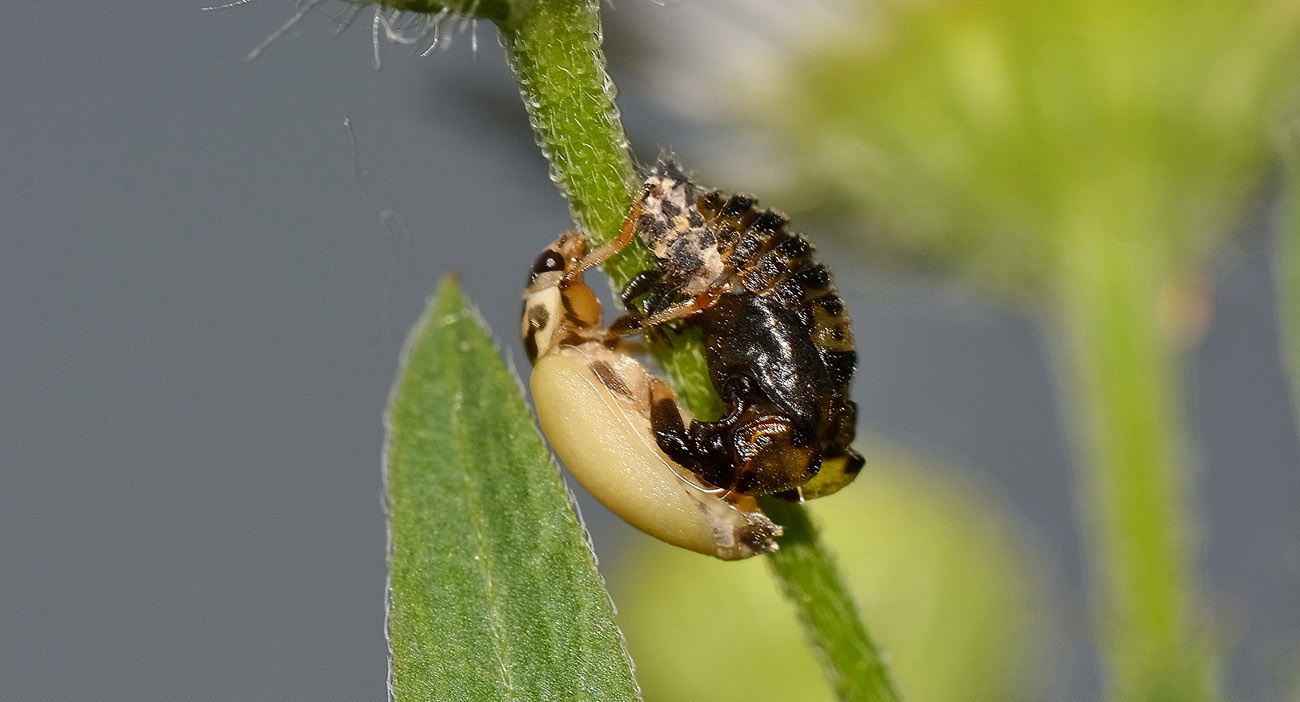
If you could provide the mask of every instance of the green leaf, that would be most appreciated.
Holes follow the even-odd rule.
[[[389,632],[392,687],[397,700],[517,700],[568,699],[621,700],[640,698],[629,659],[584,531],[573,512],[569,496],[521,398],[519,384],[503,364],[489,336],[454,279],[446,279],[429,309],[411,334],[390,409],[386,463],[391,537]]]

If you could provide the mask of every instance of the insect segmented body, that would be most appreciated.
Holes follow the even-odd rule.
[[[601,306],[576,269],[587,252],[586,240],[574,231],[563,235],[536,259],[524,297],[521,329],[527,354],[534,366],[530,381],[541,427],[569,471],[601,502],[638,529],[669,543],[730,561],[774,550],[781,530],[763,514],[753,497],[705,484],[695,473],[676,463],[660,449],[651,425],[652,407],[677,407],[671,389],[629,354],[624,344],[601,327]],[[688,421],[679,414],[674,419],[679,424]]]
[[[711,484],[747,494],[773,494],[796,501],[831,494],[853,480],[865,461],[852,447],[856,408],[848,395],[857,359],[849,318],[827,269],[813,258],[813,246],[802,235],[786,230],[787,217],[773,210],[757,210],[754,197],[699,190],[673,162],[659,162],[648,174],[616,241],[589,254],[577,270],[600,263],[637,237],[655,254],[655,266],[635,276],[620,294],[631,313],[614,321],[610,332],[621,337],[667,324],[694,326],[703,332],[710,377],[728,412],[721,420],[683,423],[675,407],[655,408],[654,431],[660,446],[667,454]]]

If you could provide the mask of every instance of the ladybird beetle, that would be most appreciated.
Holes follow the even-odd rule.
[[[857,359],[849,317],[826,268],[813,258],[814,247],[804,236],[787,231],[788,218],[773,210],[758,210],[753,196],[698,189],[673,161],[662,161],[649,171],[615,241],[586,255],[571,275],[602,262],[639,237],[655,256],[655,265],[634,277],[619,295],[630,313],[611,323],[611,334],[622,337],[670,323],[702,330],[711,382],[726,406],[727,416],[715,421],[684,422],[673,400],[652,407],[653,429],[661,450],[710,484],[745,494],[770,494],[794,501],[829,495],[851,482],[864,465],[863,457],[850,447],[855,435],[856,405],[848,398]]]
[[[588,250],[584,237],[569,231],[539,255],[533,266],[523,302],[521,330],[527,355],[534,366],[529,381],[542,430],[568,469],[600,502],[638,529],[668,543],[726,560],[735,560],[775,550],[781,529],[764,514],[753,497],[706,484],[692,471],[678,464],[661,450],[651,427],[652,407],[677,407],[671,389],[628,353],[627,345],[601,328],[601,304],[575,271]],[[675,422],[690,421],[678,414]]]

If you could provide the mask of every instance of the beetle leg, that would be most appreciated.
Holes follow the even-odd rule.
[[[649,327],[665,323],[672,320],[688,316],[707,309],[720,299],[730,288],[729,282],[724,284],[711,286],[699,294],[687,301],[668,308],[646,319],[643,326]]]
[[[607,331],[610,336],[616,338],[628,336],[641,332],[645,327],[646,317],[631,314],[620,317],[614,320],[609,326]]]
[[[581,275],[585,270],[603,263],[626,247],[632,240],[643,211],[641,200],[639,197],[633,204],[628,214],[622,222],[618,236],[608,243],[588,253],[576,267],[566,275],[566,280]]]
[[[619,296],[628,313],[612,322],[608,331],[610,337],[619,338],[634,334],[642,330],[645,317],[641,310],[637,308],[634,302],[637,298],[653,291],[654,286],[663,279],[663,271],[652,268],[636,274],[621,291]]]
[[[697,313],[710,307],[728,291],[731,285],[725,284],[711,287],[687,301],[668,308],[651,316],[641,316],[634,313],[622,316],[613,321],[609,328],[610,335],[622,337],[638,333],[646,329]]]
[[[635,300],[649,292],[655,284],[663,278],[663,270],[655,268],[651,268],[636,274],[627,284],[620,293],[620,300],[629,311],[636,314],[637,310],[634,305]]]

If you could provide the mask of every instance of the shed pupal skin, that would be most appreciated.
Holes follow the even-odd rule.
[[[639,237],[654,256],[654,265],[633,277],[619,295],[629,313],[610,322],[610,336],[655,335],[658,327],[693,328],[701,332],[710,379],[727,412],[715,421],[680,422],[678,409],[670,402],[652,412],[652,428],[662,451],[706,482],[741,493],[800,501],[830,495],[854,481],[865,461],[853,448],[857,408],[849,392],[857,361],[850,319],[827,268],[814,258],[815,247],[807,238],[788,229],[788,217],[772,209],[759,209],[755,197],[699,188],[674,161],[664,159],[645,172],[643,184],[613,242],[586,255],[578,270],[599,264]]]
[[[761,510],[753,497],[711,486],[668,457],[658,446],[651,424],[651,406],[676,405],[671,389],[629,354],[628,347],[602,329],[600,302],[584,283],[578,266],[588,251],[585,239],[576,232],[567,232],[537,257],[524,297],[521,330],[529,360],[534,364],[530,384],[541,427],[557,454],[580,483],[605,506],[638,529],[667,543],[726,560],[736,560],[775,550],[781,530]]]

